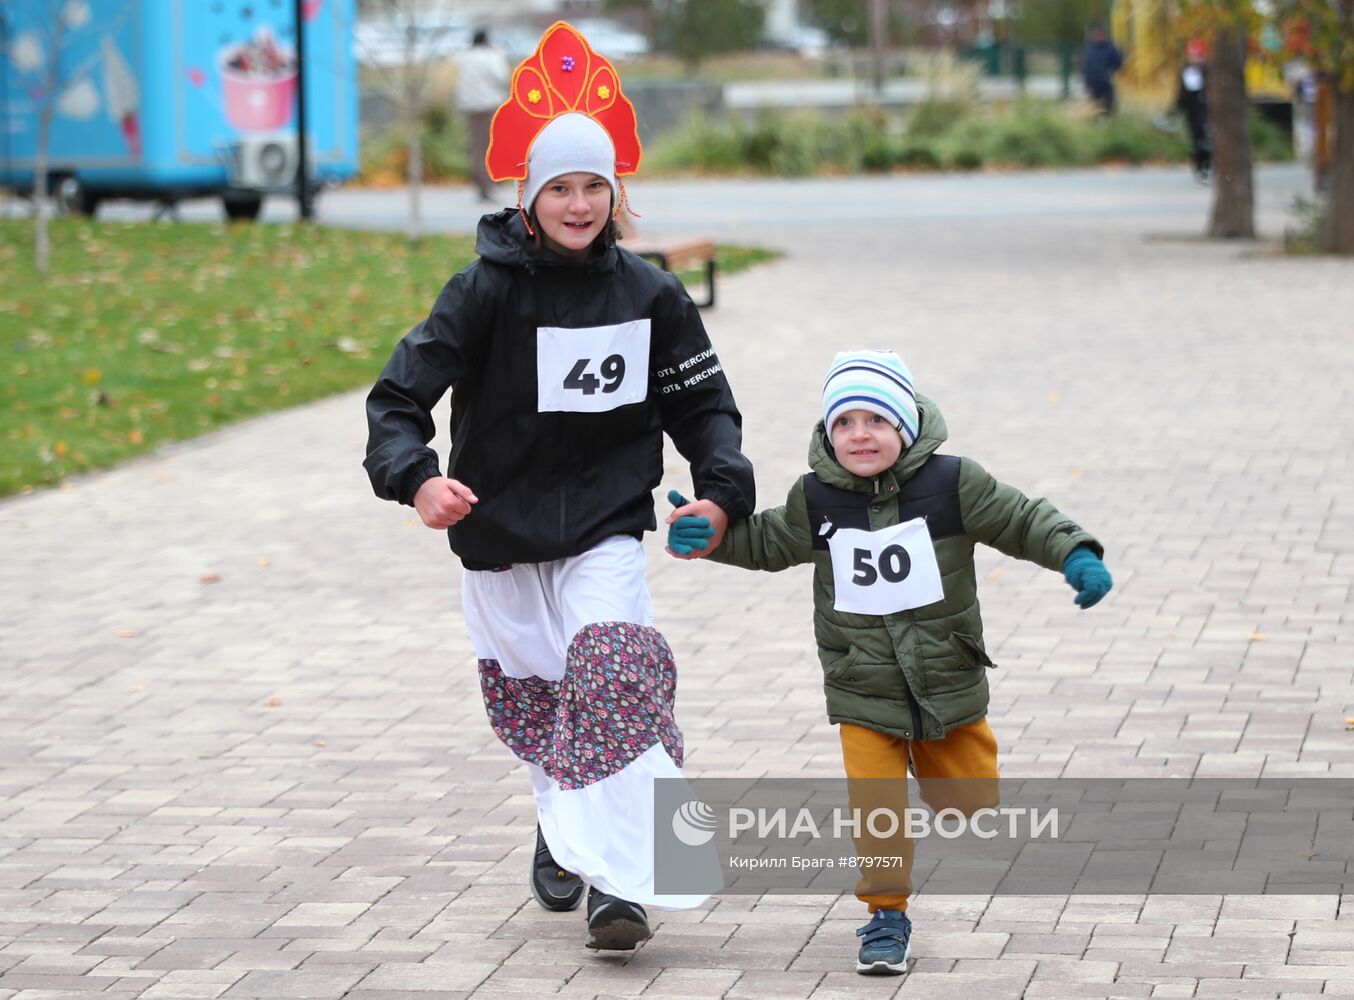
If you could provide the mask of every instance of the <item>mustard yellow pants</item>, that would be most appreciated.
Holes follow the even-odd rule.
[[[985,718],[952,729],[941,740],[906,740],[847,722],[839,726],[851,808],[862,818],[883,807],[901,818],[908,807],[907,775],[910,763],[924,801],[933,809],[955,808],[968,815],[981,808],[995,808],[999,799],[996,740]],[[900,832],[887,838],[873,835],[868,824],[862,823],[854,841],[862,866],[856,894],[874,912],[880,909],[905,910],[912,891],[913,841]]]

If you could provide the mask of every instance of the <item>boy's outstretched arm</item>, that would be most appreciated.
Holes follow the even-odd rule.
[[[964,531],[970,538],[990,545],[1008,555],[1036,563],[1048,569],[1063,572],[1067,582],[1077,590],[1076,603],[1084,609],[1092,606],[1107,594],[1113,582],[1103,562],[1103,546],[1096,538],[1061,512],[1048,499],[1027,497],[1018,489],[998,481],[976,462],[966,458],[961,461],[959,491]]]
[[[769,509],[730,523],[721,541],[714,538],[714,528],[699,517],[685,516],[670,520],[667,551],[681,558],[710,558],[714,561],[756,570],[777,571],[809,561],[811,553],[811,541],[801,479],[791,488],[785,506]],[[678,508],[687,502],[678,492],[671,491],[668,499]]]

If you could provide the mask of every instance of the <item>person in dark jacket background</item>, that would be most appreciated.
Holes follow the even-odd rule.
[[[1082,75],[1088,94],[1100,108],[1102,114],[1112,115],[1116,108],[1116,95],[1113,77],[1123,66],[1123,55],[1112,42],[1103,24],[1097,22],[1090,25],[1087,42],[1082,53]]]
[[[1196,177],[1202,181],[1207,180],[1211,167],[1211,140],[1209,132],[1207,97],[1207,48],[1201,39],[1191,39],[1186,46],[1186,63],[1179,76],[1177,93],[1174,108],[1184,116],[1190,135],[1193,167]]]
[[[697,500],[682,513],[711,519],[720,535],[730,519],[751,514],[755,500],[751,465],[741,452],[741,416],[698,313],[678,279],[615,245],[616,221],[626,203],[620,176],[635,173],[641,154],[633,110],[613,69],[573,27],[558,21],[514,74],[512,94],[495,115],[486,165],[494,181],[518,180],[519,205],[482,218],[475,246],[480,258],[449,279],[427,318],[403,338],[368,396],[367,470],[377,496],[414,506],[426,526],[447,531],[451,549],[464,565],[462,599],[491,726],[513,753],[527,764],[537,801],[537,845],[529,885],[541,906],[561,911],[577,908],[587,885],[588,947],[628,951],[650,935],[644,904],[675,909],[699,904],[706,896],[659,894],[654,890],[652,808],[654,779],[680,777],[682,738],[672,716],[676,672],[667,642],[654,627],[640,537],[657,526],[651,492],[661,481],[665,431],[689,463]],[[433,409],[451,391],[450,455],[445,476],[429,443],[435,433]]]

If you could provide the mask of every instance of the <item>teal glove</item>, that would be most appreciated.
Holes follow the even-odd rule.
[[[1063,570],[1067,583],[1078,591],[1074,602],[1084,610],[1094,606],[1111,590],[1113,583],[1111,575],[1102,561],[1089,546],[1083,544],[1078,546],[1069,554],[1064,563]]]
[[[679,518],[669,526],[667,542],[667,546],[674,554],[686,556],[704,550],[715,533],[707,517],[684,516]],[[668,501],[677,509],[691,502],[674,489],[667,494]]]

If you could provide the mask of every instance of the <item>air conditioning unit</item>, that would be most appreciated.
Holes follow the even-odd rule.
[[[231,174],[231,184],[237,187],[264,190],[282,188],[295,184],[299,157],[297,140],[294,135],[246,137],[235,144]]]

